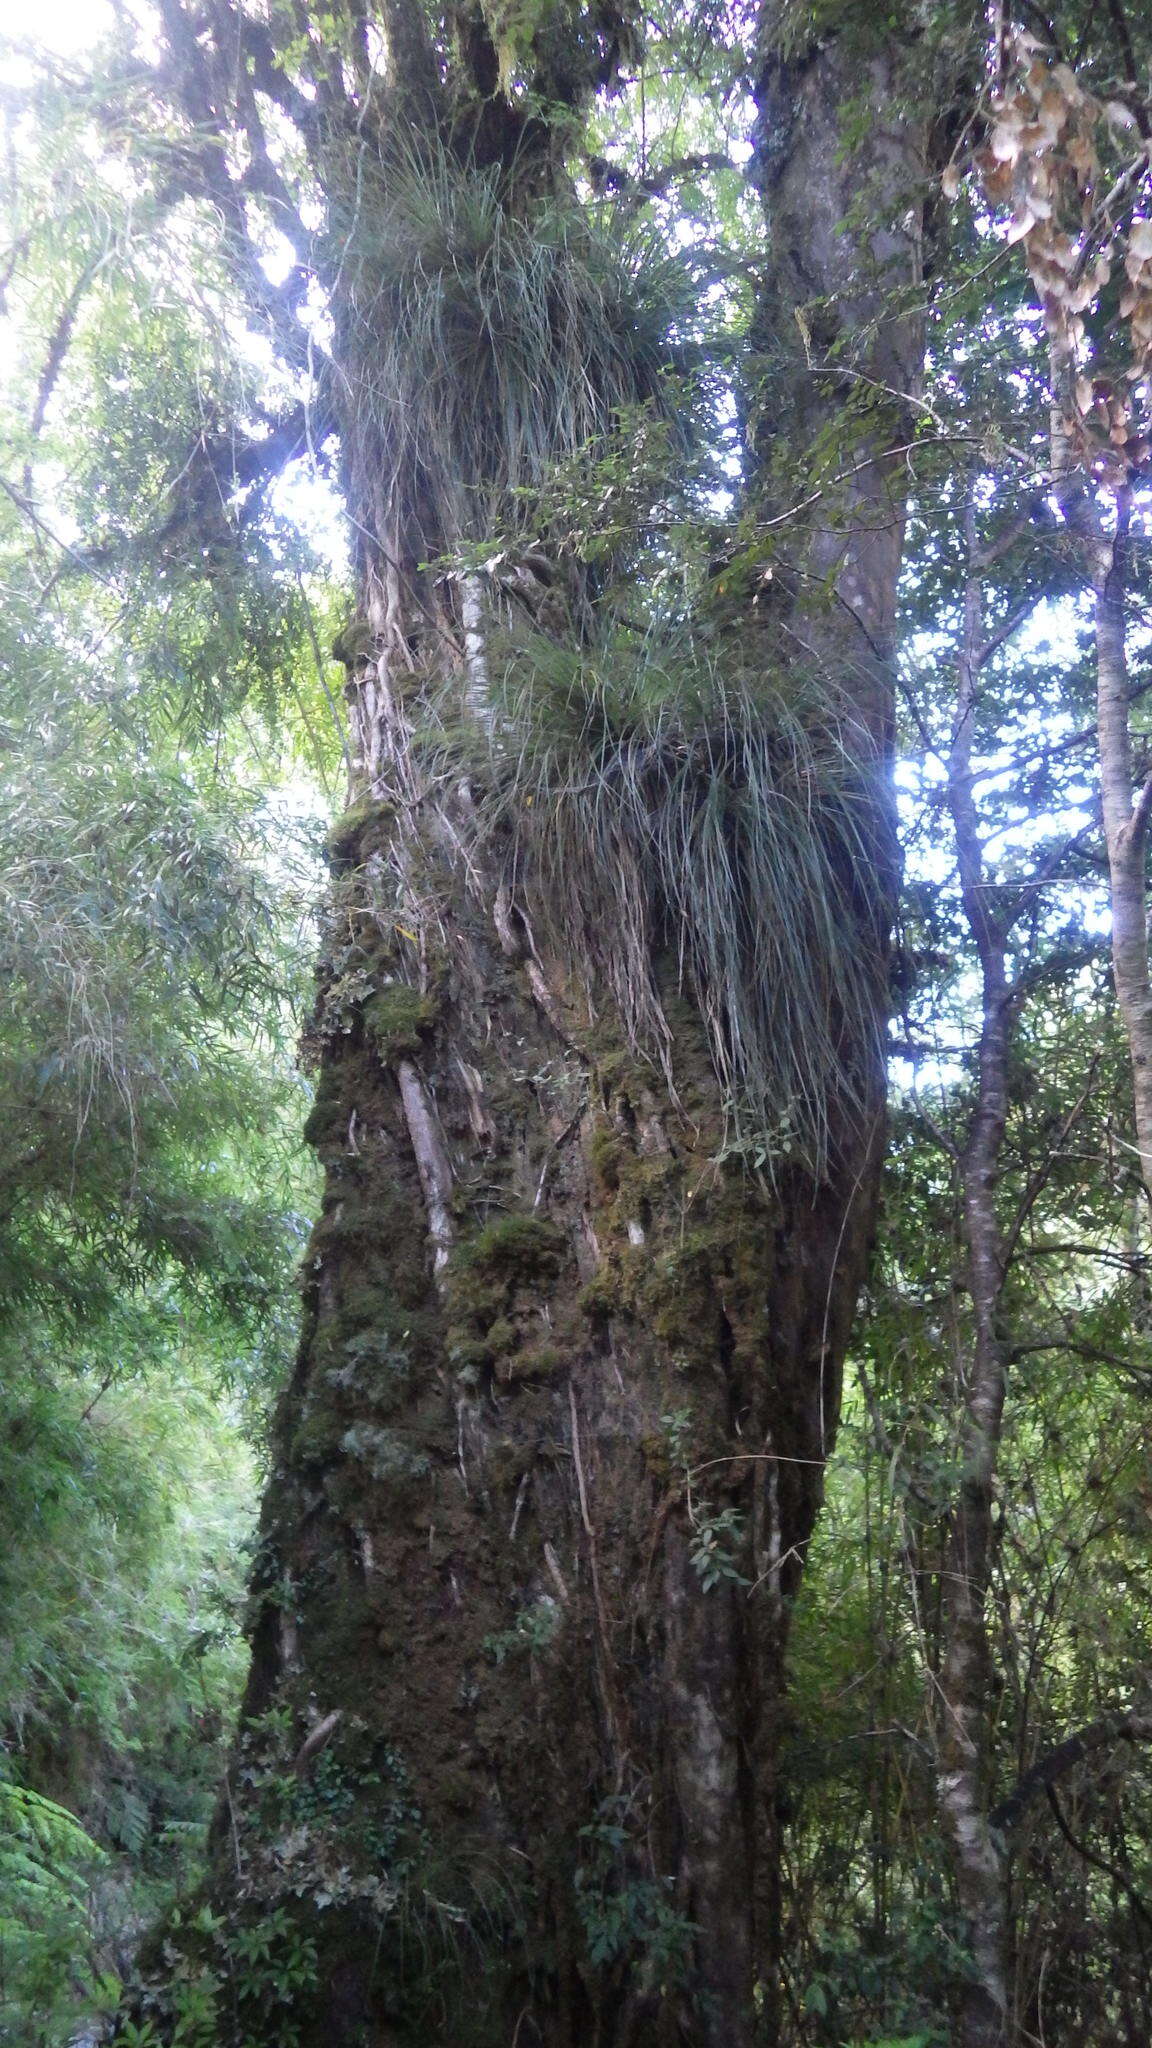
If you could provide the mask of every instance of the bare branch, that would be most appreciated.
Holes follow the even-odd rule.
[[[33,527],[80,568],[97,576],[98,580],[108,582],[96,565],[100,555],[79,550],[64,540],[41,518],[28,496],[0,475],[0,488]]]
[[[1041,600],[1041,592],[1032,597],[1023,600],[1009,615],[1002,625],[983,641],[976,655],[976,668],[982,668],[992,656],[1032,614]]]
[[[1152,775],[1145,781],[1134,806],[1129,830],[1134,847],[1141,848],[1146,837],[1152,810]]]
[[[41,433],[49,404],[65,360],[81,304],[100,264],[99,260],[93,260],[85,265],[64,304],[50,339],[29,425],[29,438],[34,444]],[[25,464],[24,489],[31,492],[31,460]]]
[[[1013,1789],[989,1814],[990,1825],[1005,1832],[1018,1824],[1031,1800],[1039,1793],[1047,1790],[1087,1757],[1121,1741],[1140,1742],[1152,1740],[1152,1716],[1132,1711],[1105,1715],[1081,1728],[1046,1752],[1017,1782]]]

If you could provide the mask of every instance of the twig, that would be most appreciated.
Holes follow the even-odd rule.
[[[581,1451],[577,1404],[574,1384],[569,1380],[569,1396],[574,1462],[582,1522],[588,1542],[590,1570],[599,1635],[602,1663],[602,1685],[606,1711],[617,1752],[617,1769],[622,1774],[625,1754],[625,1748],[612,1681],[613,1664],[608,1616],[601,1585],[595,1531],[590,1513]]]
[[[106,1376],[97,1392],[82,1413],[80,1419],[82,1423],[88,1421],[97,1405],[104,1395],[112,1386],[116,1376],[116,1370],[112,1369]]]
[[[343,1710],[335,1709],[318,1722],[310,1731],[301,1745],[295,1757],[292,1768],[296,1776],[303,1776],[314,1758],[326,1747],[343,1717]]]
[[[0,475],[0,487],[32,525],[82,569],[110,588],[114,586],[111,579],[103,575],[94,565],[90,557],[77,550],[64,540],[41,518],[28,498],[5,478]]]

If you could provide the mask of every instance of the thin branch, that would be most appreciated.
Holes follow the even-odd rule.
[[[1134,1909],[1148,1924],[1152,1926],[1152,1915],[1128,1875],[1116,1865],[1090,1849],[1074,1834],[1064,1814],[1054,1787],[1050,1785],[1045,1788],[1047,1799],[1061,1834],[1077,1854],[1091,1866],[1113,1879],[1127,1895]]]
[[[980,670],[991,657],[1032,614],[1042,600],[1042,593],[1038,593],[1033,597],[1023,600],[1009,615],[1005,622],[982,643],[976,655],[975,666]]]
[[[96,566],[96,560],[101,557],[80,551],[64,540],[43,520],[28,497],[1,475],[0,488],[39,532],[64,554],[71,558],[85,572],[93,574],[100,581],[110,585],[110,579],[102,574]]]
[[[1132,813],[1132,818],[1129,830],[1134,849],[1139,849],[1147,834],[1152,811],[1152,775],[1150,775],[1141,789]]]
[[[296,85],[282,66],[268,27],[247,12],[240,12],[238,22],[242,50],[252,65],[251,77],[254,87],[275,103],[307,140],[314,131],[316,124],[316,107]]]
[[[1003,1831],[1016,1827],[1037,1792],[1046,1792],[1080,1762],[1103,1749],[1113,1749],[1116,1743],[1150,1743],[1152,1739],[1152,1714],[1101,1714],[1100,1720],[1091,1720],[1038,1758],[988,1816],[991,1825]]]
[[[614,195],[636,204],[665,195],[671,185],[682,179],[713,171],[738,168],[726,152],[697,152],[680,156],[655,169],[636,175],[626,167],[599,156],[588,159],[588,170],[594,193],[598,195]]]
[[[79,1420],[83,1423],[89,1421],[96,1407],[103,1397],[111,1388],[116,1378],[118,1369],[113,1367],[105,1376],[100,1386],[95,1394],[82,1412]]]
[[[764,533],[786,524],[817,503],[836,487],[877,466],[882,458],[871,454],[836,473],[786,510],[756,524],[756,533]],[[940,434],[918,438],[884,450],[883,461],[917,453],[934,446],[979,446],[979,436],[964,434]],[[844,375],[841,366],[836,366],[836,375]],[[902,398],[906,395],[893,391],[891,395]]]
[[[104,259],[93,259],[85,265],[65,302],[50,339],[29,425],[29,437],[32,445],[39,439],[53,391],[63,367],[81,304],[91,282]],[[30,494],[32,487],[31,455],[24,468],[24,490]]]
[[[613,1678],[614,1666],[611,1630],[601,1582],[595,1527],[590,1512],[581,1449],[577,1402],[574,1383],[570,1379],[568,1388],[574,1465],[582,1524],[587,1538],[590,1570],[603,1666],[601,1675],[606,1713],[616,1745],[618,1767],[622,1767],[626,1751],[623,1727]]]
[[[178,478],[169,488],[169,509],[159,525],[89,549],[82,554],[69,550],[80,564],[96,573],[96,563],[114,564],[131,551],[146,548],[154,552],[166,548],[202,518],[207,504],[226,509],[229,497],[237,491],[248,495],[235,520],[239,530],[252,524],[268,487],[290,462],[300,458],[328,438],[334,423],[322,400],[314,398],[298,405],[271,425],[264,438],[241,439],[233,433],[211,440],[201,439],[192,450]]]
[[[1005,1234],[1002,1253],[1005,1273],[1009,1269],[1025,1224],[1039,1196],[1049,1179],[1055,1162],[1091,1096],[1101,1056],[1098,1052],[1093,1057],[1084,1086],[1063,1120],[1042,1164],[1030,1175],[1014,1216]]]
[[[1026,537],[1037,538],[1036,514],[1031,504],[1028,510],[1015,518],[1003,532],[976,552],[972,566],[976,574],[982,576],[1009,552],[1019,539]],[[1033,505],[1036,496],[1041,494],[1033,494]]]

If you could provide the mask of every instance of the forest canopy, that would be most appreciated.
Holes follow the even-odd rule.
[[[548,0],[117,0],[71,34],[9,35],[0,54],[0,579],[0,1678],[0,2042],[23,2048],[1007,2048],[1152,2039],[1152,1490],[1152,989],[1147,912],[1152,384],[1152,31],[1129,0],[1056,7]]]

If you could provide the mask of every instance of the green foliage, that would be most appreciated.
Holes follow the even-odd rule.
[[[214,762],[197,762],[180,744],[188,694],[160,687],[136,631],[143,619],[113,555],[84,583],[74,552],[46,562],[44,534],[24,509],[42,488],[54,520],[95,531],[106,488],[122,488],[139,516],[154,488],[118,457],[103,484],[84,466],[109,447],[110,423],[87,414],[128,391],[107,375],[107,353],[128,344],[122,320],[143,319],[142,355],[156,343],[153,278],[137,262],[116,177],[82,191],[83,139],[60,113],[62,164],[23,194],[16,298],[21,339],[33,362],[61,280],[39,266],[55,223],[64,236],[101,237],[99,277],[44,371],[38,432],[28,440],[18,384],[8,394],[13,451],[28,458],[19,491],[0,498],[0,567],[7,595],[0,631],[0,840],[0,969],[7,997],[0,1033],[0,1110],[9,1136],[0,1181],[0,1316],[9,1327],[35,1318],[89,1359],[113,1324],[126,1367],[142,1354],[141,1303],[163,1318],[183,1312],[219,1350],[226,1329],[258,1352],[286,1309],[286,1272],[300,1229],[289,1217],[294,1169],[284,1140],[297,1097],[285,1060],[299,978],[291,922],[316,873],[312,855],[271,810],[253,759],[253,728],[224,730],[232,697],[217,691]],[[187,383],[204,398],[211,379],[193,335],[197,314],[170,308],[171,344],[152,366],[168,392],[154,440],[132,427],[167,478],[174,447],[156,449],[166,426],[191,431],[181,409]],[[61,476],[55,407],[65,398],[93,434]],[[132,254],[122,274],[114,262],[127,235]],[[165,583],[151,562],[151,587]]]
[[[302,1929],[287,1906],[273,1907],[230,1923],[204,1906],[184,1914],[178,1911],[172,1916],[172,1934],[184,1937],[187,1947],[166,1943],[166,1957],[170,1971],[161,2010],[141,2017],[118,2015],[112,2038],[113,2048],[157,2048],[162,2041],[174,2048],[220,2048],[225,2039],[237,2048],[252,2048],[273,2036],[285,2048],[297,2048],[303,2029],[302,2004],[319,1981],[318,1954],[314,1938]]]
[[[8,1131],[0,1204],[0,1749],[20,1790],[68,1802],[107,1855],[9,1971],[5,1998],[25,2001],[39,2031],[12,2040],[60,2043],[136,1921],[197,1868],[239,1677],[243,1539],[253,1510],[255,1471],[239,1427],[261,1428],[269,1387],[283,1373],[304,1182],[286,1134],[297,1092],[282,1053],[293,979],[281,885],[272,879],[273,837],[252,799],[222,780],[199,784],[129,692],[91,674],[64,688],[65,643],[76,617],[25,619],[16,607],[2,629],[15,656],[0,695],[7,755],[0,781],[0,949],[7,999],[0,1031],[0,1106]]]
[[[740,1571],[737,1560],[745,1537],[745,1517],[732,1507],[712,1511],[698,1505],[693,1518],[693,1527],[689,1553],[692,1566],[698,1577],[703,1591],[707,1592],[723,1583],[747,1588],[750,1580]]]
[[[725,1584],[740,1588],[748,1588],[749,1580],[740,1569],[739,1560],[746,1543],[745,1516],[734,1507],[717,1508],[701,1493],[692,1458],[692,1412],[687,1407],[666,1412],[659,1420],[670,1463],[683,1489],[690,1530],[689,1559],[705,1593]]]
[[[114,2000],[120,1986],[117,1978],[101,1980],[94,1957],[89,1914],[89,1890],[95,1874],[106,1859],[72,1813],[55,1802],[0,1776],[0,2040],[20,2048],[64,2048],[84,2010],[96,2002]]]
[[[392,1746],[372,1739],[363,1721],[350,1716],[305,1770],[295,1768],[301,1736],[289,1710],[273,1709],[243,1727],[229,1780],[238,1789],[237,1816],[242,1851],[253,1887],[269,1898],[312,1899],[321,1909],[351,1901],[365,1902],[383,1918],[391,1913],[428,1846],[403,1759]],[[284,1588],[285,1602],[292,1602],[291,1588]]]
[[[459,544],[447,559],[453,572],[482,567],[500,583],[506,561],[514,565],[528,538],[535,558],[562,566],[573,587],[584,581],[594,592],[602,615],[615,604],[634,618],[637,606],[666,626],[715,607],[717,553],[727,537],[722,509],[731,495],[732,464],[722,427],[729,397],[723,378],[705,366],[686,374],[666,371],[655,394],[639,403],[618,405],[607,428],[574,452],[557,454],[538,483],[515,492],[515,517],[491,537],[471,548]],[[756,572],[764,574],[766,550],[762,539],[755,544]]]
[[[284,1309],[286,1268],[299,1231],[284,1216],[292,1201],[283,1135],[295,1110],[285,1054],[299,973],[289,932],[315,864],[266,802],[272,726],[227,724],[239,704],[284,683],[289,642],[307,644],[298,559],[277,563],[279,606],[257,572],[231,625],[229,591],[245,580],[240,550],[226,467],[211,471],[222,423],[256,391],[220,316],[210,235],[142,197],[132,174],[98,147],[86,99],[33,88],[11,102],[14,154],[0,178],[0,197],[13,240],[7,312],[21,369],[5,390],[0,560],[6,600],[0,624],[0,971],[7,997],[0,1033],[0,1110],[9,1136],[0,1181],[0,1318],[35,1317],[70,1335],[119,1322],[118,1341],[134,1354],[141,1332],[124,1327],[148,1289],[220,1336],[225,1323],[257,1350]],[[200,466],[218,531],[179,543],[171,523],[178,479]],[[157,276],[177,256],[198,266],[202,295],[157,291]],[[181,739],[211,729],[215,757],[198,760]]]
[[[948,2038],[951,2008],[970,1968],[935,1810],[936,1678],[943,1650],[951,1514],[965,1475],[957,1447],[973,1327],[957,1225],[960,1157],[974,1103],[971,973],[947,875],[908,892],[906,942],[921,963],[904,1018],[914,1045],[932,1046],[915,1085],[897,1093],[879,1257],[825,1505],[793,1627],[792,1726],[783,1763],[789,1798],[796,2000],[808,1999],[799,2039],[833,2048],[883,2032]],[[1147,1701],[1147,1633],[1129,1603],[1143,1610],[1149,1576],[1148,1519],[1137,1469],[1148,1458],[1144,1203],[1125,1142],[1128,1084],[1105,981],[1092,872],[1020,802],[1020,783],[1007,776],[982,799],[1002,834],[995,886],[1001,911],[1024,906],[1012,939],[1018,999],[998,1200],[1005,1216],[1025,1219],[1013,1245],[1002,1309],[1012,1388],[996,1483],[985,1762],[993,1807],[1035,1758],[1110,1707]],[[1043,1976],[1046,2024],[1094,2043],[1144,2004],[1147,1974],[1133,1952],[1130,1885],[1146,1883],[1147,1761],[1114,1754],[1065,1777],[1055,1791],[1061,1817],[1077,1841],[1112,1865],[1111,1876],[1073,1854],[1048,1803],[1038,1799],[1011,1837],[1017,1997],[1023,2003]],[[1020,713],[1019,751],[1037,746],[1036,709],[1047,691],[1076,706],[1082,679],[1036,651],[1026,665],[1028,700],[981,706],[991,761],[1007,716]],[[928,864],[942,826],[930,775],[907,822],[914,857]],[[1084,772],[1055,748],[1042,778],[1043,804],[1062,802]],[[1047,897],[1019,882],[1055,869],[1062,881]],[[1108,1963],[1097,1971],[1090,1927],[1107,1930]]]
[[[32,1304],[83,1320],[117,1287],[171,1272],[194,1295],[210,1269],[238,1320],[261,1314],[283,1256],[275,1220],[217,1165],[214,1175],[192,1161],[232,1132],[265,1119],[271,1089],[235,1035],[240,1018],[266,1012],[276,988],[274,913],[266,881],[238,847],[239,823],[214,816],[187,779],[140,766],[130,771],[70,750],[11,764],[0,785],[0,827],[7,855],[0,893],[0,960],[9,997],[0,1038],[0,1101],[10,1137],[3,1187],[8,1226],[0,1264],[0,1299],[10,1310]]]
[[[3,1705],[0,1734],[26,1781],[51,1787],[81,1809],[102,1842],[137,1853],[153,1837],[156,1812],[177,1831],[168,1845],[177,1863],[181,1826],[202,1821],[217,1761],[216,1741],[239,1674],[240,1547],[252,1501],[252,1464],[235,1442],[235,1423],[214,1402],[211,1367],[173,1343],[162,1358],[170,1379],[109,1389],[86,1375],[59,1386],[51,1352],[25,1359],[19,1381],[0,1396],[3,1423],[0,1592],[5,1618],[0,1658]]]
[[[225,310],[228,267],[212,211],[176,203],[164,170],[165,146],[118,58],[92,91],[68,91],[44,73],[6,88],[7,153],[0,171],[0,208],[8,252],[3,309],[8,334],[0,552],[5,561],[4,651],[40,699],[52,666],[65,694],[129,697],[137,713],[168,713],[189,741],[219,745],[226,719],[246,709],[328,784],[335,779],[343,744],[318,650],[328,639],[333,596],[322,587],[317,553],[270,496],[281,464],[260,459],[293,388],[241,344]]]
[[[186,210],[152,204],[143,156],[105,152],[112,104],[39,87],[6,87],[7,154],[0,180],[6,243],[0,642],[0,1113],[6,1133],[0,1188],[0,2038],[18,2048],[66,2048],[84,2017],[115,2005],[131,1944],[176,1886],[196,1881],[242,1670],[243,1576],[269,1392],[282,1380],[295,1313],[293,1273],[311,1188],[294,1139],[302,1092],[290,1066],[293,1019],[302,980],[297,928],[316,884],[316,852],[275,787],[313,747],[322,692],[311,635],[326,607],[307,549],[270,515],[254,469],[245,483],[233,470],[235,409],[260,411],[272,394],[222,319],[212,234]],[[321,771],[340,754],[326,708]],[[200,289],[172,291],[161,279],[181,272]]]
[[[574,1874],[575,1901],[587,1944],[589,1961],[594,1967],[611,1966],[630,1956],[640,1963],[644,1975],[665,1993],[683,1979],[697,1929],[677,1908],[670,1881],[645,1872],[638,1858],[626,1799],[614,1798],[604,1802],[595,1821],[579,1830],[584,1849]]]
[[[543,1596],[538,1600],[524,1607],[510,1629],[493,1633],[484,1639],[484,1648],[498,1667],[512,1655],[546,1650],[554,1640],[560,1627],[561,1617],[556,1601],[549,1596]]]

